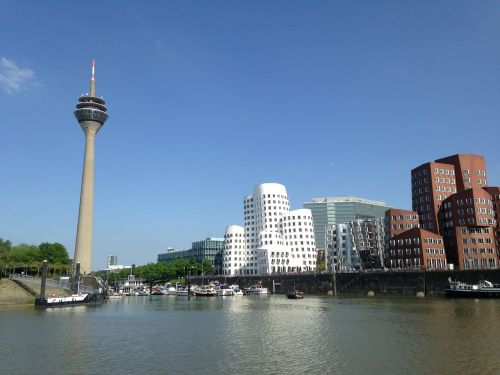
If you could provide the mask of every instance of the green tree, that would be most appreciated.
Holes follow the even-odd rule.
[[[66,249],[62,244],[58,243],[49,243],[45,242],[40,244],[38,248],[43,259],[45,259],[51,264],[69,264],[69,258],[68,253]]]
[[[12,246],[10,241],[8,240],[3,240],[1,237],[0,239],[0,254],[11,250]]]
[[[22,243],[11,248],[11,249],[7,254],[7,261],[10,263],[19,263],[28,264],[32,263],[41,262],[43,259],[39,250],[37,246],[33,245],[24,244]]]
[[[212,262],[207,259],[204,259],[201,264],[202,268],[202,273],[205,274],[211,274],[213,271],[213,266]]]
[[[324,261],[320,261],[322,262],[318,262],[316,266],[316,270],[320,272],[325,270],[326,269],[326,265]]]

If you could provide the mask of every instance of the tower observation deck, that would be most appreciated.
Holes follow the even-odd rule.
[[[90,84],[90,93],[80,97],[74,112],[76,118],[85,134],[86,139],[81,192],[74,260],[75,264],[80,262],[81,268],[81,272],[88,273],[92,271],[92,243],[93,221],[93,201],[94,179],[94,162],[95,136],[108,117],[107,110],[104,100],[96,96],[95,91],[95,63],[93,60],[92,67],[92,74]]]

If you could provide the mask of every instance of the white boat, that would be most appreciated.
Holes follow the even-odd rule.
[[[89,294],[73,294],[73,295],[66,297],[53,297],[47,298],[47,304],[50,305],[60,305],[69,304],[76,303],[74,304],[82,303],[88,295]]]
[[[175,291],[175,295],[178,296],[188,296],[188,289],[183,287],[184,288],[179,288]]]
[[[234,292],[232,288],[231,288],[226,284],[222,284],[224,285],[218,285],[214,286],[217,296],[234,296]]]
[[[262,287],[262,285],[258,284],[256,285],[252,285],[249,290],[249,294],[260,295],[264,294],[268,294],[268,288]]]
[[[228,286],[232,289],[235,296],[241,296],[243,295],[243,291],[240,289],[239,285],[235,284]]]
[[[500,298],[500,284],[494,284],[488,281],[484,280],[481,281],[477,284],[469,284],[462,282],[457,281],[453,281],[450,276],[449,280],[449,287],[445,289],[445,293],[446,297],[474,298]]]
[[[213,286],[209,285],[204,285],[202,286],[197,288],[193,290],[193,294],[196,296],[216,296],[216,292]]]
[[[102,293],[79,293],[66,297],[60,297],[52,296],[48,298],[39,298],[35,299],[35,307],[40,308],[56,307],[87,304],[98,304],[102,303],[104,299]]]

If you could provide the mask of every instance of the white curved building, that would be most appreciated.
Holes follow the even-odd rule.
[[[238,270],[246,267],[247,260],[247,254],[245,236],[245,231],[243,227],[235,225],[231,225],[226,228],[224,237],[223,254],[223,274],[232,275],[238,274]]]
[[[290,267],[292,271],[310,271],[315,270],[316,266],[317,253],[316,249],[315,240],[313,220],[311,210],[307,209],[300,209],[289,212],[283,219],[283,235],[285,246],[290,247],[290,254],[291,258]]]
[[[223,272],[227,275],[254,275],[272,273],[298,272],[314,270],[316,265],[316,251],[311,212],[307,209],[291,211],[285,186],[277,183],[266,183],[255,186],[253,195],[245,196],[243,201],[244,217],[244,228],[232,225],[226,228],[224,252]],[[242,233],[242,229],[244,234],[243,242],[234,242]],[[233,246],[244,245],[244,251],[237,249]]]

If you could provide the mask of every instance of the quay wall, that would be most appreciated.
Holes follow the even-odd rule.
[[[266,276],[222,277],[215,276],[211,277],[205,276],[204,281],[217,281],[232,284],[237,284],[242,287],[261,282],[263,286],[268,288],[270,293],[285,294],[290,290],[297,289],[309,294],[331,294],[336,288],[337,294],[366,294],[371,291],[376,294],[395,295],[416,295],[419,291],[428,296],[437,296],[444,295],[444,291],[448,284],[448,278],[470,283],[476,283],[480,280],[486,280],[500,284],[500,269],[494,270],[445,271],[410,271],[398,272],[390,271],[339,273],[334,274],[330,273],[272,275]],[[190,282],[201,284],[201,277],[192,277]]]

